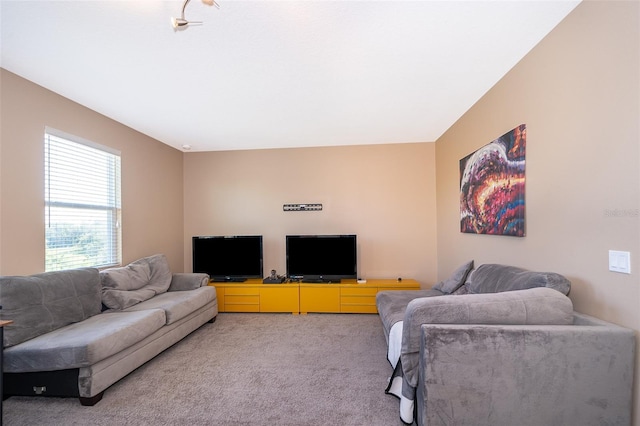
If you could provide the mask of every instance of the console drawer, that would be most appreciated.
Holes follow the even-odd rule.
[[[308,312],[340,312],[340,289],[331,284],[327,285],[318,284],[318,285],[300,286],[299,294],[300,300],[300,312],[304,314]]]
[[[260,306],[257,304],[253,305],[245,304],[234,304],[226,303],[225,306],[225,312],[260,312]]]
[[[260,312],[290,312],[295,314],[299,314],[299,293],[297,287],[285,286],[284,284],[279,287],[266,287],[261,290],[260,299]]]
[[[367,304],[341,304],[341,313],[368,313],[377,314],[377,309],[375,304],[371,305]]]
[[[225,312],[260,312],[260,299],[259,295],[228,294],[228,288],[225,297]]]
[[[374,298],[378,290],[376,287],[342,287],[341,290],[341,297],[350,296],[373,296]]]
[[[239,287],[227,287],[225,291],[226,296],[233,295],[250,295],[259,296],[260,292],[259,288],[255,286],[247,287],[243,287],[237,286]]]

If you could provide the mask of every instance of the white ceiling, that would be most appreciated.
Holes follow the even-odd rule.
[[[219,0],[220,10],[195,0],[187,5],[185,18],[205,23],[176,32],[169,23],[172,16],[179,17],[183,1],[23,1],[1,0],[1,66],[6,69],[178,149],[190,144],[192,151],[419,142],[434,142],[580,2],[567,0],[503,1],[251,1]]]

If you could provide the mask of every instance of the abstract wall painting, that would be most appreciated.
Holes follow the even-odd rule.
[[[466,233],[500,235],[525,237],[525,171],[526,125],[522,124],[512,130],[460,160],[460,224],[461,232]]]

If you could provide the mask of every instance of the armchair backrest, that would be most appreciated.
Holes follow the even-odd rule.
[[[487,293],[496,293],[508,291],[521,290],[539,287],[544,287],[551,288],[560,292],[565,295],[568,295],[571,287],[571,282],[565,277],[557,273],[547,272],[535,272],[512,266],[496,264],[484,264],[470,272],[464,285],[468,293],[474,294]]]

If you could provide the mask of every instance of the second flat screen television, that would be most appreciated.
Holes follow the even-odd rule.
[[[342,279],[357,279],[357,252],[356,235],[286,235],[286,264],[287,276],[291,279],[297,279],[303,282],[338,282]]]

